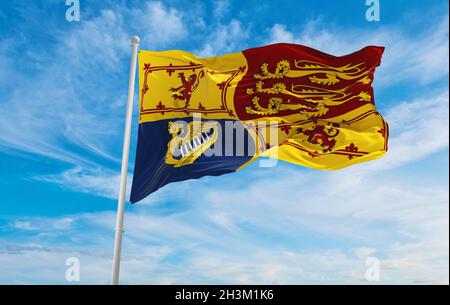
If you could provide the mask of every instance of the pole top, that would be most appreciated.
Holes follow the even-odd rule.
[[[140,39],[139,36],[134,35],[134,36],[131,37],[131,44],[136,45],[140,43]]]

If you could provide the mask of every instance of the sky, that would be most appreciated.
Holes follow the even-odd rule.
[[[335,55],[345,55],[368,45],[382,45],[386,49],[374,82],[376,106],[390,124],[390,147],[386,157],[338,171],[318,171],[281,162],[270,168],[259,167],[257,162],[236,173],[167,185],[138,204],[126,206],[121,282],[129,284],[449,284],[449,9],[447,1],[380,0],[380,21],[368,22],[365,16],[368,7],[363,0],[323,1],[228,1],[224,0],[114,1],[80,0],[80,22],[67,22],[65,0],[0,0],[0,284],[109,284],[111,276],[112,254],[130,58],[130,37],[136,34],[141,37],[141,48],[145,50],[183,49],[204,57],[229,53],[277,42],[299,43]],[[66,260],[71,256],[80,262],[80,282],[68,282]],[[128,187],[131,181],[137,137],[137,111],[134,107]],[[379,261],[380,281],[368,281],[366,274],[371,262],[370,257]]]

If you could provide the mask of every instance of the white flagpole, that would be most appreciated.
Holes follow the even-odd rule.
[[[118,201],[118,207],[115,231],[114,251],[113,256],[112,281],[113,286],[119,284],[119,277],[121,253],[123,226],[125,199],[127,179],[130,144],[131,128],[133,105],[137,56],[140,39],[138,36],[133,36],[131,39],[132,52],[130,70],[127,107],[126,115],[122,161],[121,168],[120,185]]]

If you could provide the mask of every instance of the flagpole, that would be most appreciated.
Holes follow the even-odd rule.
[[[135,82],[136,67],[138,48],[141,39],[137,36],[133,36],[131,39],[132,52],[130,70],[128,96],[125,125],[123,149],[122,158],[121,169],[120,184],[118,200],[118,206],[116,223],[112,272],[112,284],[115,285],[119,284],[119,277],[121,253],[123,226],[125,199],[128,170],[129,154],[130,146],[131,128],[133,105]]]

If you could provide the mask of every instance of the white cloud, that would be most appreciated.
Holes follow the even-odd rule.
[[[58,48],[58,56],[66,59],[65,63],[76,69],[83,69],[84,71],[93,67],[91,65],[102,67],[107,67],[112,69],[118,65],[128,49],[129,42],[129,38],[125,31],[121,13],[109,9],[100,11],[100,15],[90,20],[83,21],[82,26],[74,30],[73,33],[65,34],[62,38],[61,44]],[[62,64],[59,62],[54,62],[54,64]],[[79,71],[74,71],[76,76]]]
[[[274,24],[270,30],[270,43],[295,43],[296,41],[293,33],[287,30],[285,25],[281,24]]]
[[[215,0],[214,2],[214,6],[213,13],[216,18],[222,18],[229,10],[231,6],[231,4],[229,0]]]
[[[6,84],[10,77],[13,72],[12,62],[9,59],[7,55],[8,51],[15,45],[10,41],[12,40],[2,40],[0,44],[0,81],[2,84]]]
[[[76,167],[57,175],[38,176],[34,178],[37,180],[48,182],[59,185],[62,187],[77,191],[78,192],[94,194],[107,198],[114,199],[118,199],[118,194],[120,175],[121,174],[100,168],[88,171],[80,167]]]
[[[42,218],[34,218],[22,220],[18,220],[12,223],[10,227],[12,229],[22,230],[27,231],[35,231],[41,233],[45,232],[64,231],[74,228],[72,226],[76,218],[68,217],[63,217],[61,218],[54,219]]]
[[[419,98],[411,102],[403,102],[395,106],[386,113],[386,118],[390,125],[390,129],[391,137],[389,145],[391,148],[385,159],[377,165],[380,169],[387,167],[397,166],[405,163],[423,158],[448,147],[449,143],[449,92],[445,89],[444,91],[427,97]]]
[[[144,6],[144,10],[133,9],[131,12],[131,18],[134,22],[133,27],[136,31],[141,33],[143,46],[154,47],[164,47],[180,40],[187,36],[188,30],[183,21],[182,13],[176,9],[166,7],[162,2],[147,2]]]
[[[376,249],[368,247],[360,247],[362,248],[358,248],[354,251],[356,256],[362,259],[368,258],[376,253]]]
[[[249,36],[249,30],[243,26],[239,20],[232,19],[229,24],[223,25],[218,25],[216,30],[210,33],[207,38],[205,43],[200,50],[196,52],[200,57],[208,57],[227,53],[240,51],[242,49],[242,45]]]
[[[118,196],[120,181],[120,172],[100,167],[89,167],[75,166],[75,167],[57,174],[45,175],[37,176],[33,177],[34,180],[46,182],[58,185],[63,188],[78,192],[90,194],[110,199],[117,200]],[[139,203],[142,204],[152,204],[156,202],[161,201],[168,197],[173,198],[173,194],[165,192],[159,192],[159,193],[146,198]],[[130,196],[132,175],[128,174],[127,178],[126,199],[127,201]]]
[[[366,257],[374,256],[381,260],[381,283],[448,283],[448,187],[442,186],[382,178],[376,175],[368,175],[356,180],[340,172],[331,177],[309,173],[286,174],[292,169],[284,167],[271,173],[270,177],[261,176],[242,190],[212,184],[196,185],[196,198],[184,197],[183,208],[167,213],[172,208],[160,206],[148,210],[143,204],[134,207],[126,213],[122,271],[123,283],[258,283],[262,284],[301,283],[367,283],[364,278]],[[64,259],[70,256],[80,257],[82,264],[82,283],[105,283],[109,280],[111,264],[110,255],[115,217],[114,212],[99,212],[65,217],[70,220],[70,226],[60,225],[68,222],[57,219],[16,219],[11,226],[19,230],[39,233],[39,227],[58,228],[59,236],[71,236],[71,242],[54,244],[48,236],[32,236],[22,241],[16,240],[0,252],[0,263],[4,266],[13,266],[21,261],[20,268],[5,267],[0,282],[12,278],[29,282],[63,282],[61,275]],[[46,274],[33,275],[24,271],[36,268],[33,257],[40,259],[40,269],[49,270]],[[341,187],[349,184],[353,187]]]

